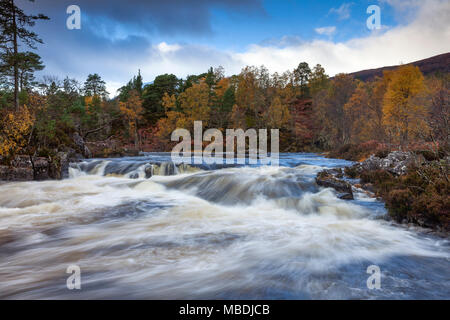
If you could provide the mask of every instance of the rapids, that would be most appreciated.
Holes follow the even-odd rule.
[[[0,183],[0,299],[109,299],[113,298],[192,299],[450,299],[450,241],[412,228],[408,229],[383,219],[385,212],[383,203],[357,192],[353,201],[339,200],[333,190],[318,187],[314,180],[316,173],[324,168],[348,166],[351,162],[325,158],[312,154],[280,154],[280,167],[249,165],[174,165],[166,153],[148,153],[141,157],[112,159],[94,159],[71,165],[69,179],[56,181]],[[78,265],[81,270],[81,290],[67,290],[68,265]],[[370,275],[366,271],[371,264],[381,268],[381,290],[369,290],[365,282]]]

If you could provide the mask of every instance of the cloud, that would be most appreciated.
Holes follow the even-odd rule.
[[[390,65],[395,65],[401,62],[407,63],[450,51],[450,26],[447,21],[450,14],[450,2],[446,0],[424,0],[420,2],[409,0],[414,7],[404,7],[401,0],[384,0],[389,5],[393,6],[400,17],[407,10],[408,18],[405,23],[389,29],[369,33],[365,36],[356,38],[343,42],[337,42],[325,39],[306,40],[293,36],[287,36],[249,45],[246,49],[240,51],[214,48],[213,46],[166,40],[156,41],[142,34],[131,34],[107,38],[100,32],[94,33],[89,26],[83,26],[81,31],[68,31],[62,27],[62,31],[55,32],[55,25],[40,23],[38,34],[53,36],[44,38],[45,44],[39,50],[47,67],[41,74],[53,74],[62,77],[67,75],[83,81],[89,73],[98,72],[107,83],[109,92],[114,94],[116,89],[128,81],[140,69],[145,81],[152,81],[157,74],[172,73],[180,77],[204,72],[211,66],[215,67],[222,65],[228,75],[236,74],[246,65],[265,65],[272,72],[281,72],[294,69],[300,62],[305,61],[312,65],[319,63],[323,65],[330,76],[343,72],[351,72]],[[56,16],[54,21],[64,27],[66,15]],[[326,34],[326,29],[315,32]]]
[[[450,3],[446,0],[423,0],[417,10],[415,19],[407,25],[401,25],[390,29],[382,33],[373,33],[365,37],[355,38],[345,42],[338,42],[318,40],[309,41],[300,45],[283,48],[273,47],[265,47],[258,45],[253,45],[245,52],[234,55],[243,65],[248,64],[256,65],[265,64],[272,72],[295,68],[301,60],[313,65],[318,63],[322,64],[330,75],[342,72],[348,73],[366,69],[398,64],[402,62],[407,63],[450,51],[450,26],[447,21],[450,14]]]
[[[353,4],[354,3],[344,3],[338,8],[331,8],[329,12],[329,14],[335,14],[338,16],[339,20],[345,20],[350,18],[350,9]]]
[[[316,28],[315,31],[320,35],[325,35],[329,36],[333,35],[336,31],[336,27],[334,26],[328,26],[330,27],[326,27]]]

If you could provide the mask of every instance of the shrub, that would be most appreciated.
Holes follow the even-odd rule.
[[[411,206],[413,202],[413,196],[409,190],[400,190],[396,189],[389,192],[385,198],[386,203],[386,207],[388,208],[390,214],[395,220],[399,222],[403,221],[403,219],[407,219],[408,213],[411,209]]]

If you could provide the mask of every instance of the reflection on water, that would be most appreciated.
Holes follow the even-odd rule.
[[[448,240],[426,235],[394,225],[380,218],[385,212],[382,203],[357,193],[355,201],[338,200],[333,190],[319,188],[314,181],[315,174],[324,167],[346,166],[350,162],[328,159],[312,154],[281,154],[280,167],[240,166],[172,165],[167,154],[157,153],[135,158],[94,160],[72,165],[70,179],[59,181],[8,183],[0,185],[0,298],[146,298],[203,299],[207,298],[324,299],[349,299],[384,298],[393,299],[450,298],[450,253]],[[82,290],[69,291],[66,287],[66,268],[73,264],[81,266]],[[367,267],[374,264],[380,266],[382,273],[381,290],[370,290],[366,288]]]

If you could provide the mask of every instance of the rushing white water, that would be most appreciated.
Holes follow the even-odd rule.
[[[57,181],[7,183],[0,185],[0,298],[175,298],[263,298],[314,299],[383,298],[394,299],[427,298],[450,298],[450,253],[448,240],[408,230],[381,219],[385,212],[382,203],[361,194],[353,201],[339,200],[332,189],[319,188],[314,181],[315,174],[324,167],[343,166],[348,162],[327,159],[311,154],[281,154],[280,167],[243,166],[222,168],[202,166],[170,165],[167,154],[149,154],[144,157],[90,161],[72,165],[69,179]],[[77,264],[81,269],[82,289],[70,291],[66,287],[66,267]],[[382,272],[381,290],[369,290],[366,285],[368,265],[378,265]]]

